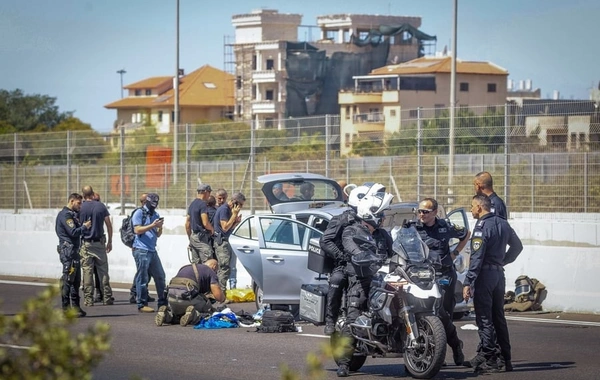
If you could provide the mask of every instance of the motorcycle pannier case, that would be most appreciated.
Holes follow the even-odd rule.
[[[321,250],[318,238],[314,238],[309,241],[308,252],[308,269],[317,273],[322,274],[331,273],[333,269],[333,259],[326,256],[324,252]]]
[[[321,325],[325,323],[325,313],[328,285],[304,284],[301,287],[299,313],[300,319],[310,322],[317,325]]]

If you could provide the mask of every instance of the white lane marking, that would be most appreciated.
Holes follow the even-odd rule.
[[[307,337],[326,338],[330,338],[329,336],[316,334],[298,334],[296,335]]]
[[[575,321],[571,320],[557,320],[553,319],[533,318],[524,317],[506,316],[506,320],[510,320],[528,322],[532,322],[552,324],[574,325],[581,326],[589,326],[600,327],[600,322]]]
[[[31,346],[23,346],[7,344],[0,344],[0,347],[4,347],[8,348],[19,349],[27,350],[31,349]]]

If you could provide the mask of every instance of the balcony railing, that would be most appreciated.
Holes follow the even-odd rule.
[[[385,117],[383,113],[367,113],[365,114],[360,114],[354,115],[353,120],[354,123],[384,123],[385,121]]]

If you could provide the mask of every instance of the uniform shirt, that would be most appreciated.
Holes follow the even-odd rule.
[[[191,202],[191,203],[188,209],[188,214],[190,217],[190,225],[193,232],[196,233],[206,230],[205,229],[201,219],[201,214],[204,213],[208,215],[208,207],[205,201],[198,198]]]
[[[494,192],[488,197],[490,200],[492,205],[490,211],[496,215],[505,218],[503,219],[507,219],[507,212],[505,204],[501,198]]]
[[[353,209],[349,209],[341,214],[336,216],[331,219],[326,230],[325,231],[320,240],[320,246],[326,255],[336,260],[336,266],[341,265],[346,259],[344,253],[342,241],[342,231],[348,226],[356,222],[356,214]]]
[[[153,228],[140,235],[136,234],[133,243],[133,248],[144,249],[150,251],[156,251],[156,245],[158,237],[157,234],[157,228]],[[131,221],[134,228],[137,226],[146,226],[152,224],[155,220],[160,218],[160,215],[155,211],[152,213],[145,207],[136,210],[133,214]]]
[[[80,238],[82,234],[86,229],[84,226],[80,225],[76,212],[65,206],[58,214],[55,223],[55,230],[60,242],[58,243],[67,242],[73,244],[77,249],[80,245]]]
[[[213,226],[215,233],[220,233],[222,236],[227,238],[231,235],[233,228],[231,228],[227,231],[223,231],[221,227],[221,221],[227,221],[231,218],[232,214],[232,210],[229,208],[228,203],[224,203],[224,204],[218,207],[215,213],[213,221]]]
[[[93,200],[87,200],[82,203],[79,215],[79,220],[83,222],[91,220],[92,224],[89,230],[84,231],[83,238],[88,239],[98,240],[104,236],[104,230],[105,218],[111,214],[102,202]]]
[[[467,231],[465,228],[457,226],[444,219],[436,218],[434,225],[430,227],[420,223],[416,223],[415,226],[422,240],[429,247],[429,254],[433,262],[440,262],[443,267],[450,267],[454,264],[450,253],[449,241],[453,238],[457,238],[462,241],[467,237]]]
[[[474,284],[483,266],[492,266],[499,268],[514,261],[523,249],[521,241],[507,221],[503,218],[495,215],[490,212],[478,220],[474,229],[471,241],[471,253],[469,269],[467,273],[464,285],[469,285]],[[508,244],[509,250],[505,250]]]
[[[209,267],[205,265],[201,264],[195,264],[198,270],[199,277],[198,280],[199,289],[199,293],[203,294],[211,292],[211,284],[218,284],[218,278],[215,272]],[[189,279],[195,281],[197,281],[194,271],[191,264],[181,267],[176,276]]]

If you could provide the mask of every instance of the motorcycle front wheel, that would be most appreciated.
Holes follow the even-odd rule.
[[[367,356],[363,355],[358,355],[354,354],[350,360],[348,365],[350,371],[354,372],[359,370],[364,364],[366,362]],[[334,349],[334,356],[333,358],[337,366],[339,366],[339,362],[342,356],[335,354],[340,351],[335,348],[340,344],[340,337],[342,336],[340,332],[336,330],[331,336],[330,341],[331,345]]]
[[[419,332],[419,336],[416,347],[407,348],[404,354],[404,360],[406,371],[413,377],[419,379],[428,379],[432,378],[438,373],[442,366],[445,358],[447,341],[445,331],[442,323],[439,318],[432,316],[417,316],[417,324]]]

